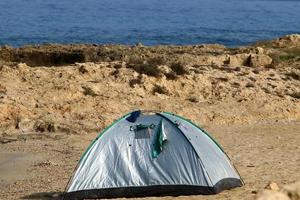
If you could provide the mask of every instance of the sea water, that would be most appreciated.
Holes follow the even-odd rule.
[[[235,46],[253,43],[257,41],[269,39],[292,33],[300,33],[300,0],[182,0],[0,0],[0,45],[21,46],[27,44],[60,43],[131,44],[141,43],[146,45],[169,44],[180,44],[219,43],[229,46]]]

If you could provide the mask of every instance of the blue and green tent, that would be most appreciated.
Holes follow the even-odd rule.
[[[105,129],[91,144],[81,158],[71,179],[66,190],[65,199],[80,199],[103,198],[128,197],[176,195],[201,194],[215,194],[224,190],[242,186],[243,182],[237,171],[226,154],[211,136],[202,129],[190,121],[184,118],[171,113],[163,112],[144,112],[137,110],[124,116]]]

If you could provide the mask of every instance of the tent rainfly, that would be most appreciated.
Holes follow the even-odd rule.
[[[227,155],[212,137],[202,129],[188,120],[184,118],[171,113],[163,112],[150,113],[146,112],[142,112],[138,110],[124,116],[105,129],[91,144],[81,158],[67,186],[64,199],[79,199],[102,198],[129,197],[177,195],[202,194],[216,194],[224,190],[242,186],[244,184],[237,171],[231,163]]]

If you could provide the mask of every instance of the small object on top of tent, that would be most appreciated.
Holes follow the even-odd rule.
[[[140,110],[136,110],[138,111],[134,111],[130,114],[131,115],[127,117],[126,120],[130,122],[134,123],[139,116],[140,116],[141,112]]]
[[[152,114],[146,114],[140,111],[134,111],[121,118],[105,129],[89,147],[80,159],[75,172],[70,180],[65,192],[64,199],[81,199],[104,198],[152,196],[202,194],[216,194],[224,190],[242,186],[244,183],[228,157],[222,149],[210,135],[190,121],[171,113],[163,112],[159,112]],[[146,131],[147,134],[142,133]]]

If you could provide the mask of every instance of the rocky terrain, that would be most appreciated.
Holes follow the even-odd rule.
[[[272,41],[262,42],[248,47],[230,48],[215,44],[187,46],[160,46],[150,47],[139,44],[133,46],[111,45],[57,45],[27,46],[19,48],[13,48],[6,46],[0,48],[0,199],[47,199],[58,198],[63,191],[81,154],[88,145],[102,129],[121,116],[135,109],[160,110],[169,111],[185,116],[209,131],[226,150],[247,184],[243,187],[213,196],[191,196],[177,198],[218,199],[265,199],[277,192],[291,199],[298,199],[277,191],[260,192],[269,182],[274,181],[282,187],[300,180],[300,35],[290,35]]]

